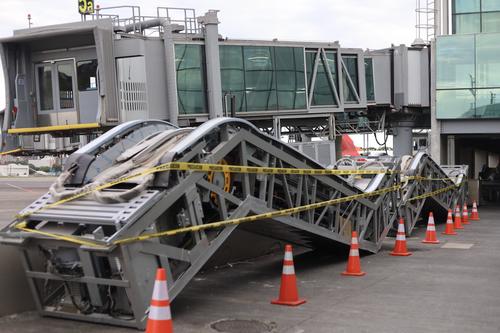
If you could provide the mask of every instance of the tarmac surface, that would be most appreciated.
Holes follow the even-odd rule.
[[[395,239],[388,238],[379,254],[361,256],[362,269],[367,273],[365,277],[344,277],[340,275],[346,264],[346,253],[333,253],[305,252],[296,255],[294,259],[299,285],[299,295],[307,300],[306,304],[293,308],[269,304],[278,295],[282,260],[282,253],[236,263],[201,272],[175,300],[172,305],[175,333],[234,332],[250,333],[279,332],[301,333],[362,332],[500,332],[500,208],[480,207],[481,222],[473,222],[456,236],[444,236],[440,234],[444,227],[443,221],[438,221],[437,231],[442,244],[434,245],[421,244],[426,228],[416,229],[408,242],[408,248],[414,255],[407,257],[393,257],[389,255]],[[16,333],[48,331],[52,333],[72,332],[101,333],[136,332],[136,330],[39,317],[32,311],[0,318],[0,333]],[[8,222],[13,214],[44,192],[52,179],[14,179],[0,179],[0,224]],[[14,274],[17,258],[11,255],[6,264],[5,247],[0,247],[0,310],[10,283],[19,282],[20,278],[7,278]],[[30,297],[26,288],[16,300],[25,304]],[[232,324],[218,322],[219,331],[211,328],[214,323],[225,319],[238,320]]]

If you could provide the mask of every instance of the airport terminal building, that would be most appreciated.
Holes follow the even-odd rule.
[[[432,152],[435,159],[448,164],[470,164],[471,195],[476,195],[480,191],[479,201],[483,204],[499,201],[500,179],[496,170],[499,164],[500,144],[500,0],[454,0],[448,3],[446,0],[441,3],[442,21],[440,26],[442,34],[437,36],[436,40],[433,82],[435,89],[435,106],[432,113]]]

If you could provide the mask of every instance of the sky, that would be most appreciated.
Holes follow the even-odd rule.
[[[121,5],[140,5],[142,15],[154,15],[158,6],[195,8],[197,15],[201,15],[210,9],[219,9],[219,33],[225,37],[237,39],[252,39],[302,41],[320,41],[329,42],[338,41],[342,47],[350,47],[375,49],[388,47],[392,44],[411,44],[415,37],[415,0],[245,0],[172,0],[168,1],[146,0],[94,0],[101,7]],[[2,6],[0,13],[0,37],[12,36],[12,30],[26,28],[28,24],[27,15],[31,14],[33,26],[40,26],[81,20],[77,10],[78,0],[53,0],[49,1],[31,0],[1,0]],[[0,72],[0,109],[4,108],[5,104],[3,76]]]

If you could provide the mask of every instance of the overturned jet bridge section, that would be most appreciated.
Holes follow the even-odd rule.
[[[449,165],[439,166],[426,152],[419,152],[413,156],[403,156],[400,163],[399,174],[400,189],[398,196],[398,211],[405,221],[405,231],[409,236],[417,223],[428,216],[430,210],[442,220],[447,216],[447,210],[458,205],[462,207],[466,202],[468,188],[467,183],[468,165]],[[358,170],[384,168],[390,168],[394,161],[392,157],[383,156],[381,157],[345,157],[337,161],[335,165],[338,170]],[[367,185],[367,179],[361,179],[354,173],[350,175],[342,175],[348,182],[361,188]]]
[[[358,231],[361,249],[376,253],[398,217],[405,213],[401,203],[410,201],[401,188],[412,188],[412,193],[418,193],[417,183],[402,183],[401,160],[394,157],[385,157],[377,161],[356,161],[355,169],[340,165],[333,169],[324,169],[320,164],[284,143],[263,133],[247,121],[229,118],[212,119],[197,128],[179,128],[163,121],[133,121],[119,125],[72,154],[66,162],[65,171],[47,193],[23,210],[1,234],[1,243],[19,246],[26,272],[39,312],[44,315],[140,328],[144,328],[156,267],[163,267],[167,270],[170,295],[174,299],[232,234],[243,232],[288,242],[306,247],[330,249],[349,244],[351,231]],[[436,199],[446,206],[458,200],[459,192],[450,187],[450,180],[436,182],[433,186],[450,197]],[[241,243],[242,247],[259,247],[258,243]],[[429,157],[413,158],[417,166]],[[421,180],[413,176],[411,182]],[[408,211],[417,212],[412,206]]]

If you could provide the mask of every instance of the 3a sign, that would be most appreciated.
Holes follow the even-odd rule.
[[[83,15],[88,14],[92,14],[95,12],[94,9],[94,0],[78,0],[78,7],[79,13]]]

